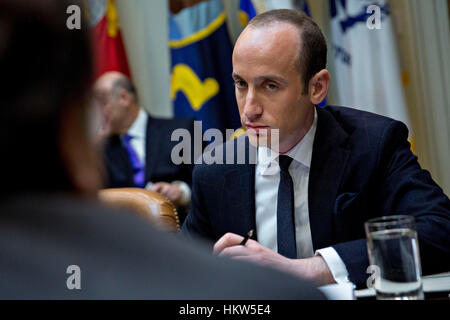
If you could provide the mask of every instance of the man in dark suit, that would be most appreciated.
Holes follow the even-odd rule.
[[[126,76],[118,72],[106,72],[96,80],[94,88],[98,103],[103,117],[104,153],[105,164],[107,171],[107,181],[106,186],[111,188],[122,187],[138,187],[145,188],[162,193],[177,206],[180,216],[180,220],[184,222],[185,210],[190,201],[193,161],[176,165],[172,159],[172,150],[179,141],[171,141],[171,134],[178,129],[185,129],[193,138],[194,126],[193,120],[186,118],[164,119],[150,116],[138,105],[137,94],[133,84]]]
[[[199,245],[188,244],[168,234],[156,230],[145,221],[132,214],[103,208],[97,203],[95,196],[100,185],[99,163],[88,132],[89,96],[92,83],[92,64],[87,25],[71,30],[66,27],[67,9],[75,1],[49,0],[1,0],[0,5],[0,19],[1,31],[0,67],[2,71],[3,104],[0,110],[0,149],[9,151],[8,155],[0,157],[0,166],[3,170],[0,198],[0,299],[281,299],[324,298],[312,285],[273,271],[212,256]]]
[[[359,287],[364,286],[369,275],[366,271],[369,264],[363,222],[373,217],[396,214],[413,215],[416,220],[424,274],[450,270],[450,201],[427,171],[421,169],[407,141],[408,131],[404,124],[381,116],[344,107],[316,107],[327,95],[330,79],[326,66],[326,42],[318,26],[303,14],[288,10],[275,10],[259,15],[250,22],[237,41],[233,55],[233,76],[236,87],[236,96],[243,126],[247,128],[248,134],[228,143],[234,145],[234,160],[239,150],[245,150],[248,164],[200,165],[194,169],[192,207],[183,227],[185,233],[202,236],[215,241],[214,250],[218,254],[267,265],[322,284],[351,281]],[[255,239],[245,246],[238,245],[250,228],[256,230]],[[277,142],[274,129],[279,129]]]

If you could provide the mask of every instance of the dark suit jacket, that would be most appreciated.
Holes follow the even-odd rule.
[[[177,129],[187,129],[190,133],[193,141],[194,129],[194,124],[193,119],[185,118],[163,119],[156,118],[149,116],[147,123],[146,150],[145,163],[145,184],[150,181],[155,182],[172,182],[176,180],[180,180],[185,182],[191,187],[192,177],[193,161],[189,164],[183,164],[177,165],[172,162],[171,157],[172,148],[180,142],[171,140],[172,132]],[[135,187],[132,168],[128,152],[118,135],[107,137],[104,146],[104,159],[107,172],[107,182],[105,186],[109,188]],[[186,214],[181,207],[179,210],[180,220],[183,221]],[[194,152],[192,147],[192,153]]]
[[[134,214],[104,208],[94,202],[66,196],[41,195],[37,196],[23,196],[7,199],[0,199],[0,299],[229,299],[322,299],[323,295],[310,284],[271,270],[212,256],[202,245],[189,243],[173,235],[157,230]],[[67,273],[67,267],[76,264],[80,269],[81,290],[67,288],[67,279],[73,275],[73,271]]]
[[[365,237],[364,222],[373,217],[396,214],[412,215],[416,218],[422,264],[424,274],[450,270],[450,200],[435,183],[428,172],[421,169],[407,141],[408,131],[405,125],[400,122],[374,114],[343,107],[329,107],[317,108],[318,120],[313,149],[309,180],[308,196],[310,225],[314,250],[330,246],[334,248],[346,265],[351,281],[360,286],[364,285],[369,275],[365,273],[369,264]],[[200,235],[214,241],[227,232],[244,235],[251,229],[255,229],[255,206],[254,195],[255,165],[211,165],[201,164],[194,169],[191,210],[183,226],[183,232]],[[248,144],[248,138],[244,136],[229,143],[236,145],[244,141]],[[250,146],[245,149],[249,155],[254,148]]]
[[[192,170],[193,166],[188,164],[176,165],[171,161],[171,156],[172,148],[180,142],[171,140],[172,132],[177,129],[187,129],[193,138],[193,120],[186,118],[162,119],[154,118],[149,116],[147,123],[145,174],[145,182],[171,182],[175,180],[180,180],[191,184],[192,178]],[[133,173],[127,150],[122,143],[120,137],[116,135],[107,138],[104,148],[104,152],[108,177],[107,187],[130,187],[134,186]]]

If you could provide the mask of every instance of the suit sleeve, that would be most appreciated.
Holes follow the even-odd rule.
[[[191,138],[191,156],[190,163],[187,163],[183,164],[183,177],[184,177],[183,181],[186,182],[190,189],[191,187],[192,189],[192,176],[194,165],[194,142],[195,144],[194,135],[194,119],[188,118],[184,121],[183,127],[184,127],[189,131]]]
[[[204,203],[203,196],[203,191],[201,187],[201,182],[203,178],[204,172],[203,173],[204,168],[200,165],[201,166],[195,166],[193,173],[192,192],[191,204],[189,212],[182,226],[182,233],[189,237],[198,237],[206,239],[211,239],[212,237],[211,227],[207,209]]]
[[[399,214],[415,216],[423,274],[427,274],[450,271],[450,200],[433,180],[429,172],[421,168],[415,155],[411,152],[409,142],[407,141],[408,131],[405,125],[401,122],[393,121],[386,129],[380,140],[378,151],[378,167],[381,172],[379,193],[376,200],[380,203],[380,214],[387,215]],[[369,275],[365,273],[369,263],[366,242],[365,238],[338,244],[333,246],[345,264],[349,273],[350,280],[360,287],[364,284]]]

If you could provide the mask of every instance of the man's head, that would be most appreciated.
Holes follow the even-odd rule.
[[[314,116],[314,106],[324,99],[328,90],[330,77],[326,67],[326,58],[327,52],[326,41],[317,25],[309,18],[302,13],[297,11],[284,9],[266,12],[253,18],[237,40],[233,54],[233,76],[236,87],[236,96],[243,126],[247,128],[252,144],[257,144],[257,138],[263,133],[264,129],[279,129],[279,152],[286,152],[302,139],[311,126]]]
[[[94,86],[95,97],[100,107],[103,118],[103,124],[104,128],[108,134],[125,134],[128,130],[135,120],[139,112],[135,88],[129,78],[121,73],[113,71],[105,73],[98,78]]]
[[[63,191],[92,192],[100,186],[99,163],[93,148],[90,144],[88,123],[89,111],[87,102],[92,84],[92,64],[88,26],[82,23],[81,30],[69,30],[66,24],[68,6],[75,3],[58,0],[0,0],[0,70],[2,70],[1,85],[2,90],[0,114],[0,148],[2,155],[0,159],[0,167],[2,171],[2,193]]]

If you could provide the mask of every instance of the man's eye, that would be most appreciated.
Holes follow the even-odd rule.
[[[238,88],[245,88],[246,86],[246,82],[241,80],[236,80],[235,82],[235,86]]]
[[[270,83],[266,85],[266,88],[273,91],[274,90],[278,89],[278,86],[272,83]]]

